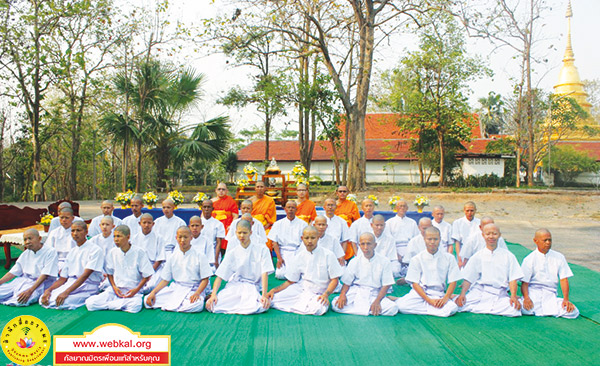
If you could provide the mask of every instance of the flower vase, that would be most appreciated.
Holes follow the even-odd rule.
[[[151,210],[154,208],[153,204],[148,204],[147,207],[150,211]]]
[[[43,228],[44,232],[48,233],[49,231],[49,225],[43,225]]]
[[[423,213],[424,206],[422,205],[418,205],[416,206],[417,208],[417,212],[419,213]]]
[[[121,204],[121,209],[125,210],[126,208],[127,210],[127,206],[123,204]]]
[[[250,174],[246,174],[248,181],[252,181],[254,177],[254,173]]]
[[[240,188],[240,192],[242,192],[243,194],[245,187],[243,186],[241,187]]]
[[[177,210],[178,209],[178,205],[174,205],[174,210]]]

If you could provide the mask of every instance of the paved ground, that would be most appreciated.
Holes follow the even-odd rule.
[[[446,218],[450,222],[462,215],[462,206],[465,201],[472,200],[478,204],[478,216],[487,215],[494,217],[500,227],[504,238],[509,241],[519,243],[529,248],[535,248],[532,239],[536,229],[542,227],[548,228],[552,232],[554,241],[554,249],[562,252],[570,262],[582,265],[596,271],[600,271],[600,193],[564,192],[553,193],[496,193],[466,194],[450,193],[428,194],[432,205],[440,204],[446,207]],[[80,214],[85,220],[100,214],[100,201],[80,201]],[[389,208],[386,203],[393,192],[375,192],[379,197],[381,211]],[[46,207],[50,202],[18,203],[17,206]],[[403,193],[402,195],[409,203],[415,195]],[[315,202],[320,205],[325,197],[314,197]],[[181,207],[193,207],[190,203]],[[358,196],[367,195],[361,192]]]

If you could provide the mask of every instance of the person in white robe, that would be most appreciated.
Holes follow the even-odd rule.
[[[251,243],[258,243],[264,245],[267,243],[267,235],[261,222],[255,218],[254,219],[251,215],[253,204],[251,200],[245,200],[241,202],[240,208],[241,216],[237,218],[232,221],[231,228],[235,228],[239,220],[243,219],[243,215],[249,215],[252,225],[252,232]],[[227,243],[227,252],[232,248],[232,241],[234,242],[233,247],[239,245],[239,241],[238,241],[235,233],[235,229],[232,229],[227,232],[226,237]],[[247,220],[249,216],[245,216]]]
[[[480,219],[480,224],[477,229],[472,231],[468,238],[463,242],[461,249],[460,254],[462,261],[462,267],[464,267],[470,258],[478,251],[486,247],[485,240],[483,236],[482,229],[486,224],[495,223],[493,219],[489,216],[485,216]],[[498,241],[498,248],[508,249],[505,241],[501,236]]]
[[[89,237],[93,237],[101,233],[100,223],[103,217],[108,216],[112,216],[114,225],[117,226],[121,224],[121,219],[113,215],[114,207],[113,202],[109,200],[104,200],[101,205],[102,214],[93,218],[89,225],[88,234]]]
[[[105,268],[110,286],[105,291],[100,294],[89,297],[84,303],[89,311],[106,310],[118,310],[133,313],[139,312],[142,308],[142,293],[140,292],[154,272],[147,255],[144,249],[131,245],[130,240],[130,228],[126,225],[120,225],[114,231],[114,242],[115,246],[108,254],[105,259]]]
[[[423,218],[419,219],[418,227],[420,234],[410,240],[408,245],[407,250],[402,260],[403,264],[408,266],[412,257],[424,250],[426,250],[425,235],[425,230],[430,227],[432,227],[432,220],[426,217],[421,217]]]
[[[49,233],[61,226],[60,221],[60,212],[61,212],[63,208],[68,208],[72,210],[72,205],[68,202],[64,202],[60,203],[57,209],[57,216],[52,218],[52,219],[49,226],[48,233]],[[74,221],[84,221],[81,217],[77,216],[74,215]]]
[[[140,232],[131,239],[132,245],[144,249],[151,264],[154,271],[154,273],[148,281],[142,290],[142,294],[146,294],[153,290],[160,281],[166,258],[164,239],[153,230],[154,224],[154,220],[152,215],[148,213],[141,214],[140,225]]]
[[[454,242],[452,239],[452,225],[444,220],[445,214],[445,208],[440,205],[435,205],[432,210],[432,217],[433,215],[432,225],[440,230],[440,249],[447,252],[452,254],[454,251]]]
[[[284,208],[287,216],[279,220],[274,223],[267,237],[273,242],[273,249],[277,257],[275,277],[279,279],[285,279],[285,273],[287,266],[292,264],[302,242],[301,238],[303,229],[307,226],[306,222],[296,217],[297,203],[293,200],[288,200]]]
[[[350,242],[353,248],[355,254],[359,254],[358,246],[359,236],[366,232],[372,232],[371,224],[372,222],[375,208],[375,204],[373,200],[365,197],[361,203],[361,208],[363,212],[363,216],[352,223],[350,227]]]
[[[346,263],[344,259],[345,254],[339,240],[327,234],[327,229],[328,225],[326,216],[319,215],[314,219],[313,225],[317,229],[319,236],[318,242],[317,246],[324,249],[330,250],[338,260],[340,266],[345,267]],[[341,286],[339,286],[341,290]]]
[[[523,272],[521,290],[524,295],[521,299],[523,315],[547,316],[562,317],[575,320],[579,315],[579,311],[575,305],[569,301],[569,279],[573,274],[564,256],[560,253],[551,249],[552,243],[551,233],[546,229],[540,229],[535,232],[534,241],[537,248],[524,258],[521,268]],[[557,296],[559,280],[563,298]]]
[[[232,250],[227,254],[215,273],[216,278],[213,284],[213,291],[206,304],[207,310],[216,313],[241,314],[255,314],[267,311],[270,306],[270,301],[268,295],[268,276],[275,271],[269,250],[265,245],[251,244],[251,224],[245,220],[240,220],[235,228],[240,245]],[[225,288],[219,292],[222,280],[227,281]]]
[[[148,308],[160,309],[164,311],[183,312],[191,313],[200,312],[204,309],[205,290],[213,273],[208,260],[204,254],[193,248],[191,244],[192,236],[191,231],[186,225],[177,229],[176,238],[177,236],[178,247],[168,259],[162,272],[162,279],[156,287],[146,296],[144,305]]]
[[[463,205],[464,216],[452,222],[452,239],[454,242],[455,250],[459,267],[463,267],[462,258],[460,254],[462,243],[470,236],[471,232],[479,229],[480,221],[479,219],[475,217],[476,211],[476,206],[474,202],[468,201]]]
[[[324,215],[327,220],[327,229],[326,234],[327,234],[339,241],[340,245],[342,246],[342,250],[346,253],[347,246],[350,239],[350,233],[348,225],[346,221],[342,218],[334,214],[337,207],[336,200],[331,198],[324,201],[323,206],[325,211],[325,215]]]
[[[47,308],[72,310],[80,307],[84,305],[87,298],[98,293],[99,284],[102,279],[102,274],[104,263],[104,254],[101,248],[94,244],[86,240],[87,232],[87,225],[83,222],[77,221],[72,224],[71,229],[72,238],[76,242],[76,246],[69,253],[66,259],[64,266],[60,272],[59,277],[49,288],[45,290],[39,301],[40,305]]]
[[[456,313],[458,308],[452,299],[452,295],[457,285],[457,281],[462,279],[455,257],[442,248],[440,230],[435,227],[430,227],[425,230],[425,237],[426,249],[412,258],[406,276],[406,280],[413,287],[409,293],[394,300],[400,313],[407,314],[429,315],[443,317],[447,317]]]
[[[318,247],[319,234],[316,228],[308,225],[302,232],[302,239],[305,250],[300,251],[286,272],[286,282],[269,291],[268,295],[271,300],[271,306],[277,310],[306,315],[323,315],[329,310],[329,295],[333,293],[343,273],[342,268],[331,251]]]
[[[470,312],[514,317],[521,316],[521,306],[517,296],[518,282],[524,275],[515,256],[509,251],[498,247],[497,243],[501,233],[496,224],[488,224],[483,229],[483,234],[486,241],[486,248],[479,251],[472,256],[462,271],[463,280],[461,294],[454,301],[459,307],[459,312]]]
[[[132,214],[126,217],[122,220],[122,224],[126,225],[130,228],[131,234],[130,234],[132,238],[140,232],[141,230],[139,223],[141,219],[142,211],[143,206],[144,208],[143,200],[139,196],[135,196],[135,197],[131,199],[130,204]]]
[[[332,300],[332,309],[336,312],[366,316],[373,315],[395,316],[398,311],[396,304],[385,296],[394,282],[394,280],[389,259],[375,253],[376,243],[375,236],[370,233],[363,233],[359,239],[359,245],[362,255],[354,258],[350,261],[342,278],[343,286],[340,295]]]
[[[168,258],[178,244],[177,245],[176,235],[177,231],[180,227],[187,226],[184,220],[175,215],[174,214],[175,204],[169,197],[162,202],[162,210],[164,215],[156,219],[153,231],[155,232],[163,238],[165,245],[165,252]]]
[[[222,241],[226,236],[226,231],[223,223],[212,216],[214,209],[212,200],[207,199],[202,202],[202,212],[201,219],[203,227],[202,234],[212,246],[213,257],[210,262],[214,265],[220,263],[220,259],[222,255],[221,248],[222,250]]]
[[[55,249],[41,244],[41,238],[38,231],[34,229],[27,229],[23,235],[25,251],[20,255],[15,264],[0,280],[0,303],[4,305],[17,306],[27,306],[38,301],[44,290],[52,284],[58,275],[58,257]]]
[[[74,221],[73,210],[67,207],[62,209],[59,214],[60,227],[49,233],[45,242],[45,246],[53,248],[56,250],[58,258],[58,270],[60,271],[64,265],[69,252],[76,246],[76,244],[71,235],[71,227]]]
[[[266,245],[266,235],[263,224],[259,221],[253,218],[250,213],[243,213],[241,216],[233,221],[231,227],[235,228],[240,220],[245,220],[252,224],[251,245]],[[226,237],[227,241],[227,246],[226,253],[227,253],[236,247],[240,245],[240,243],[235,233],[235,229],[230,229]],[[255,229],[260,232],[262,232],[265,236],[255,234]]]
[[[106,258],[109,252],[115,247],[115,243],[114,239],[113,232],[115,226],[113,222],[112,216],[104,216],[101,220],[100,225],[101,233],[96,235],[88,240],[93,243],[99,247],[103,250],[104,256]],[[103,279],[101,282],[99,287],[100,291],[104,291],[106,288],[110,287],[110,283],[108,282],[107,275],[106,271],[103,271]]]
[[[188,227],[190,228],[192,234],[192,238],[191,245],[197,250],[204,254],[207,258],[214,273],[215,267],[215,256],[214,252],[215,248],[212,241],[207,237],[202,234],[204,230],[203,222],[200,216],[195,215],[190,218]]]
[[[402,260],[405,255],[409,241],[413,238],[419,235],[419,231],[417,223],[415,220],[406,216],[406,212],[408,211],[408,205],[406,201],[400,198],[396,204],[397,215],[386,221],[386,232],[390,234],[395,240],[398,261],[402,264]],[[401,266],[401,270],[400,277],[402,277],[406,274],[407,266]]]

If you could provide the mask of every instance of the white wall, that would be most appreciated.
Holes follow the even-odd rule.
[[[479,176],[487,174],[494,174],[500,177],[504,177],[504,159],[498,158],[473,158],[469,157],[463,159],[462,166],[463,175],[465,178],[469,176]]]

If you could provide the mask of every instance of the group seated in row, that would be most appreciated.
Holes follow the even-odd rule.
[[[324,217],[316,217],[314,221],[319,227],[299,223],[301,243],[292,255],[281,238],[291,236],[280,233],[276,224],[269,234],[277,254],[277,267],[286,281],[281,285],[269,290],[267,277],[275,271],[270,251],[252,231],[253,217],[245,214],[235,225],[236,246],[230,249],[218,264],[213,243],[201,237],[202,221],[198,216],[190,220],[190,227],[183,225],[174,230],[176,247],[169,251],[164,239],[157,235],[150,242],[142,239],[152,234],[157,225],[149,214],[140,217],[140,232],[133,239],[128,225],[119,225],[112,233],[114,247],[107,252],[91,239],[87,241],[87,225],[81,221],[71,221],[70,234],[76,246],[69,250],[59,269],[59,251],[51,245],[43,245],[37,230],[27,230],[24,235],[26,249],[10,272],[0,279],[0,303],[7,305],[27,305],[37,301],[46,308],[74,309],[84,305],[91,311],[105,309],[138,312],[143,307],[182,312],[197,312],[203,310],[207,293],[206,309],[217,313],[254,314],[271,308],[302,314],[323,315],[329,308],[329,298],[342,281],[340,295],[332,300],[332,309],[337,312],[364,315],[424,314],[447,317],[458,311],[513,316],[524,314],[573,318],[578,316],[578,311],[569,300],[568,278],[573,276],[564,257],[551,249],[552,240],[550,232],[540,228],[533,239],[538,248],[525,258],[520,267],[512,252],[499,246],[500,231],[494,223],[485,224],[480,230],[486,247],[475,251],[461,271],[454,256],[447,251],[440,250],[441,232],[425,220],[419,223],[421,239],[409,241],[406,280],[413,287],[408,294],[398,299],[387,295],[394,283],[393,264],[399,259],[384,255],[390,249],[380,247],[378,241],[385,231],[385,222],[376,216],[371,224],[372,232],[364,231],[357,237],[359,252],[345,267],[341,252],[336,253],[320,242],[327,237]],[[100,220],[101,235],[108,231],[113,219],[109,215]],[[286,206],[286,220],[293,222],[296,203],[291,201]],[[463,279],[460,295],[454,295],[457,283]],[[564,298],[558,298],[556,294],[559,281]],[[521,281],[522,298],[517,297],[518,281]],[[209,279],[214,274],[216,278],[210,290]],[[415,249],[422,238],[425,247]],[[223,279],[228,283],[220,290]]]

